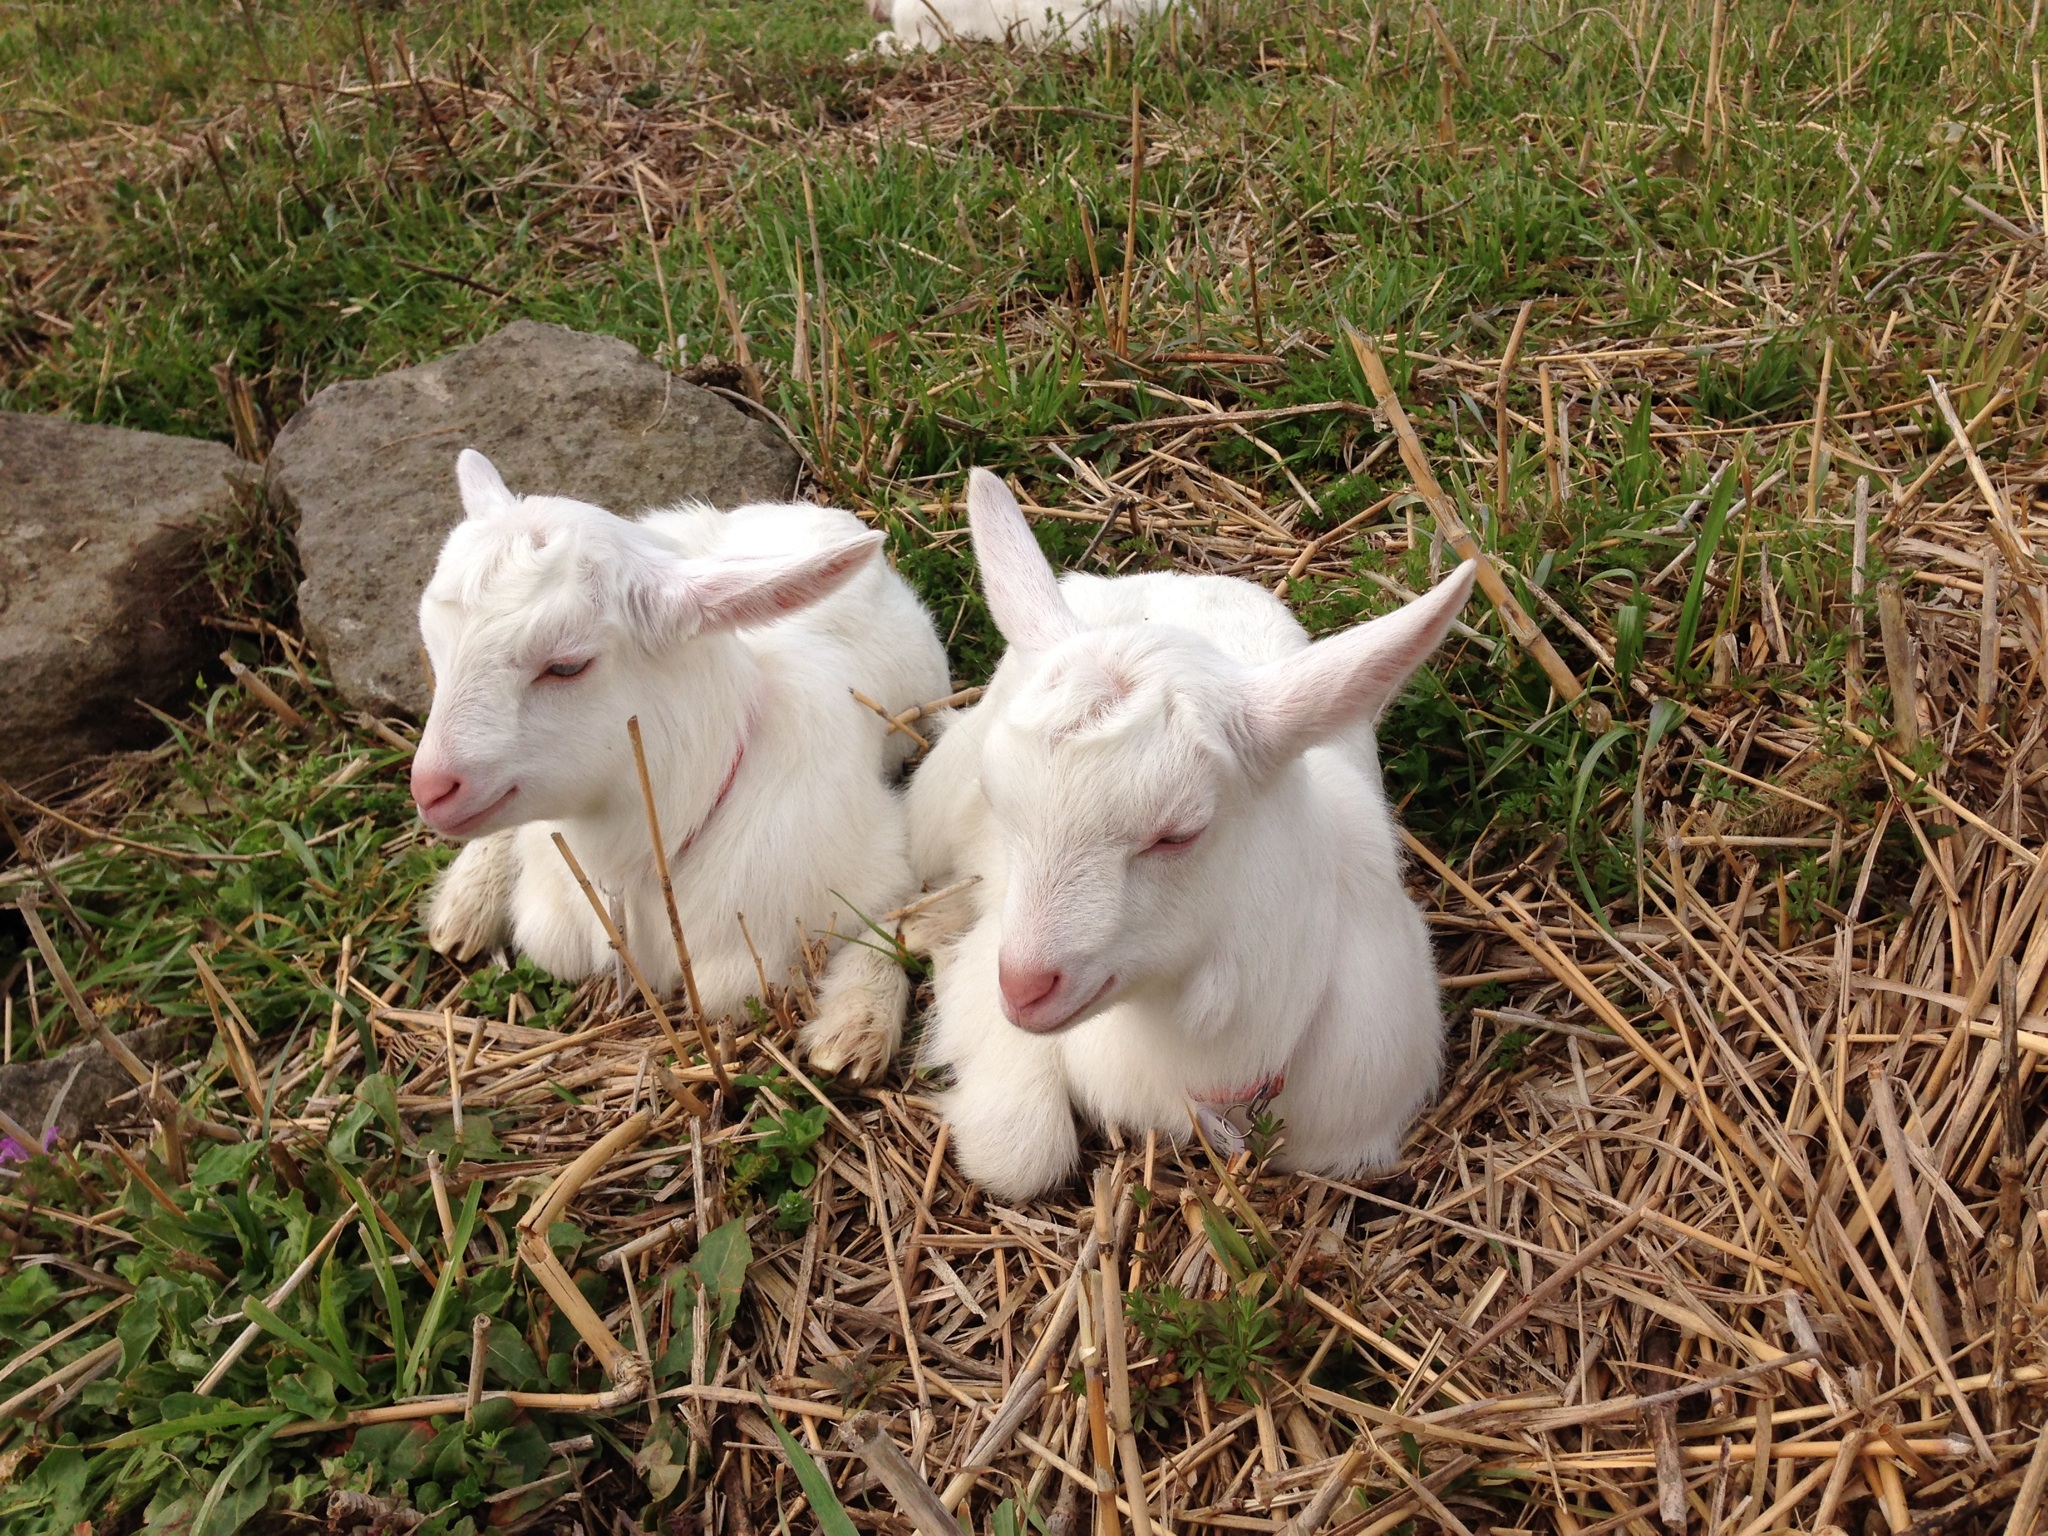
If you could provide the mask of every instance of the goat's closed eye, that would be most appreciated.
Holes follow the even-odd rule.
[[[1202,827],[1187,830],[1162,832],[1146,847],[1145,852],[1171,855],[1189,847],[1202,835]]]
[[[544,668],[538,680],[543,681],[550,679],[572,679],[581,675],[588,669],[594,658],[585,658],[580,660],[564,660],[553,662]]]

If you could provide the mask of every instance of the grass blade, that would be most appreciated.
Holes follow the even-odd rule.
[[[838,1498],[830,1480],[804,1447],[788,1431],[763,1397],[761,1406],[810,1503],[825,1536],[859,1536],[857,1529]]]

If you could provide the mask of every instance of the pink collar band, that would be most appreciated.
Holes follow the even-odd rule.
[[[1195,1103],[1221,1109],[1244,1107],[1261,1109],[1275,1099],[1285,1088],[1286,1074],[1284,1068],[1248,1084],[1216,1092],[1194,1095]]]
[[[730,794],[745,754],[750,728],[744,726],[730,764],[712,804],[677,848],[670,861],[671,867],[682,860]]]

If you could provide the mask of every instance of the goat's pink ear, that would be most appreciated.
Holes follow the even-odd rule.
[[[461,502],[467,519],[486,518],[509,510],[516,501],[494,464],[482,453],[472,448],[464,448],[456,462],[456,479]]]
[[[1437,586],[1395,612],[1309,646],[1305,650],[1254,669],[1248,682],[1243,719],[1254,757],[1274,767],[1359,721],[1375,719],[1440,643],[1471,592],[1477,565],[1468,560]]]
[[[1007,641],[1026,650],[1048,650],[1078,630],[1078,624],[1060,592],[1054,572],[1039,547],[1015,499],[1001,478],[979,467],[970,472],[967,499],[971,535],[981,569],[982,584],[993,618]]]
[[[682,561],[678,606],[690,612],[693,633],[752,626],[782,618],[831,594],[852,577],[883,546],[883,534],[865,531],[816,549],[793,555],[712,557]]]

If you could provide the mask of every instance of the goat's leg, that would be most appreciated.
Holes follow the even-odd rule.
[[[955,1085],[942,1095],[942,1111],[950,1124],[957,1163],[968,1177],[1002,1200],[1023,1199],[1043,1193],[1071,1175],[1079,1160],[1079,1140],[1067,1089],[1061,1042],[1027,1033],[1008,1023],[999,1004],[996,924],[984,920],[959,942],[935,976],[935,1007],[926,1033],[925,1054],[930,1062],[951,1068]]]
[[[1054,1052],[1009,1025],[999,1014],[985,1025],[1001,1048],[977,1054],[958,1068],[955,1086],[941,1097],[942,1111],[953,1128],[953,1143],[959,1166],[968,1176],[1000,1199],[1020,1200],[1043,1194],[1069,1177],[1079,1161],[1079,1137]]]
[[[957,884],[911,904],[913,908],[904,918],[900,930],[902,943],[912,954],[934,958],[970,929],[978,919],[974,887]]]
[[[808,1059],[821,1070],[847,1073],[859,1080],[880,1071],[896,1053],[910,993],[910,980],[893,955],[881,950],[875,942],[844,941],[826,968],[820,984],[818,1016],[803,1029],[799,1040]]]
[[[433,950],[463,962],[485,951],[506,945],[511,939],[511,899],[518,872],[513,829],[507,829],[468,843],[439,878],[429,904],[426,924],[428,940]]]

